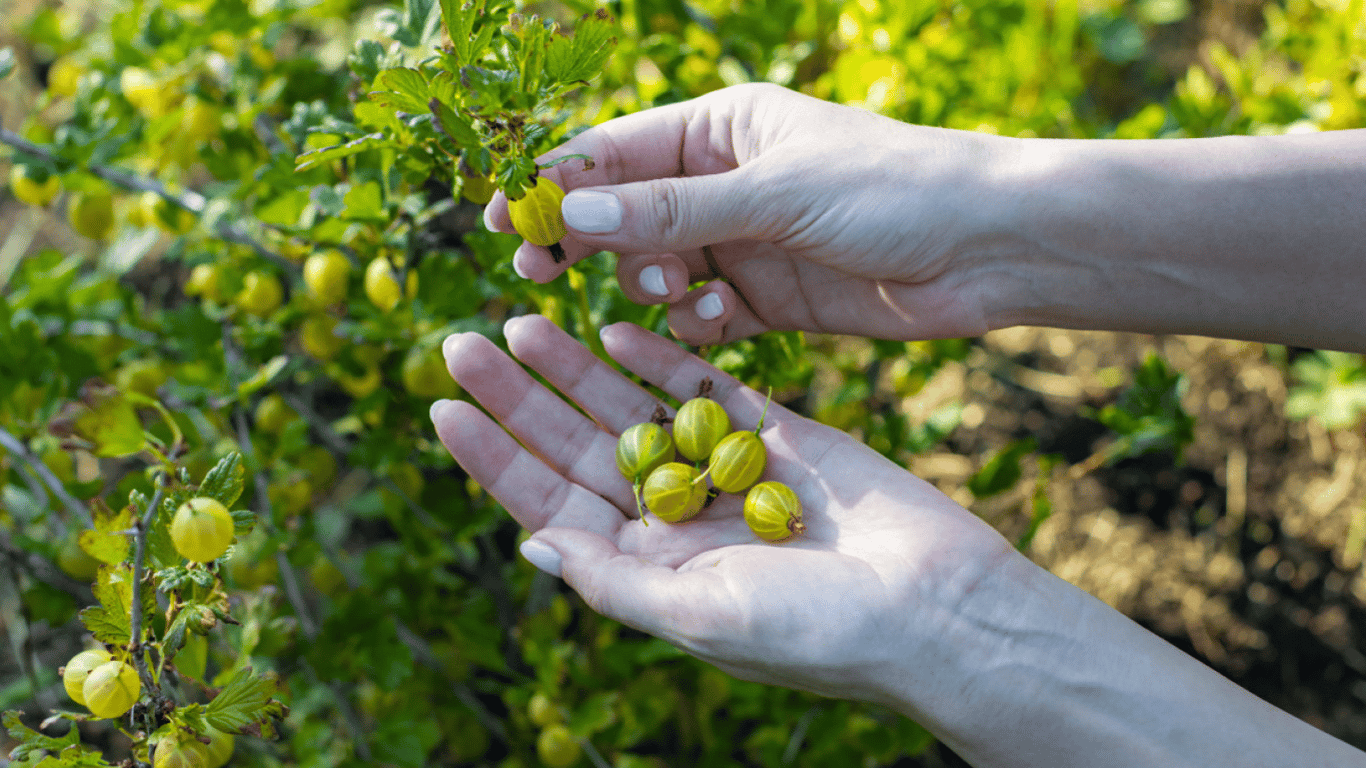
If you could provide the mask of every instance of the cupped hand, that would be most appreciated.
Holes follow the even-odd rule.
[[[575,152],[594,157],[592,169],[573,159],[543,171],[569,193],[562,208],[571,233],[561,244],[567,259],[557,264],[546,248],[524,243],[513,261],[519,274],[544,283],[576,261],[604,249],[620,253],[619,280],[628,297],[639,303],[671,302],[670,325],[677,337],[694,344],[724,342],[775,329],[797,329],[905,339],[980,335],[989,329],[992,305],[1009,270],[996,265],[1005,204],[992,184],[1017,151],[1015,139],[909,125],[862,110],[823,101],[772,85],[745,85],[612,120],[588,130],[541,158],[542,162]],[[486,208],[485,221],[492,230],[513,232],[505,198],[499,193]]]
[[[763,478],[782,481],[794,489],[803,503],[806,534],[776,545],[759,540],[745,524],[740,497],[724,494],[693,520],[680,524],[636,520],[632,488],[615,467],[616,437],[629,426],[649,419],[659,401],[538,315],[509,320],[505,333],[512,353],[580,407],[587,416],[541,384],[482,335],[465,333],[448,338],[444,350],[450,373],[494,418],[465,401],[442,402],[433,407],[433,419],[441,441],[467,472],[533,534],[522,551],[543,569],[556,572],[598,612],[658,637],[738,677],[840,697],[890,702],[905,676],[893,672],[932,661],[916,657],[917,647],[938,648],[979,583],[1018,555],[993,529],[927,484],[847,435],[770,404],[761,434],[770,457]],[[679,401],[694,397],[704,377],[714,382],[713,397],[730,413],[736,430],[755,427],[766,398],[660,337],[625,322],[606,328],[602,335],[608,354]]]

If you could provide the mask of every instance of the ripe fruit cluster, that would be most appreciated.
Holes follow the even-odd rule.
[[[139,698],[141,691],[141,683],[135,669],[128,663],[116,659],[107,651],[99,648],[78,653],[62,668],[63,686],[72,700],[87,707],[96,716],[102,718],[116,718],[128,711]]]
[[[731,431],[731,420],[720,404],[708,397],[711,381],[704,379],[697,397],[683,403],[674,419],[672,436],[663,428],[663,417],[629,427],[618,440],[616,455],[618,470],[633,483],[639,513],[642,502],[656,516],[668,523],[686,522],[700,512],[717,492],[745,494],[744,513],[747,524],[761,539],[778,542],[804,532],[800,499],[787,485],[776,481],[758,482],[766,466],[766,447],[758,435],[763,423],[763,415],[754,430]],[[691,463],[674,460],[680,456]],[[708,490],[708,476],[713,490]]]

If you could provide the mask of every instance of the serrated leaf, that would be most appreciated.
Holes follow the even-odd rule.
[[[394,142],[386,139],[384,133],[371,133],[344,143],[301,154],[296,158],[295,171],[301,171],[322,164],[370,150],[388,146],[395,146]]]
[[[614,20],[604,11],[600,10],[595,14],[587,14],[576,24],[572,38],[556,38],[550,45],[546,53],[545,72],[548,79],[556,83],[569,83],[586,81],[602,70],[617,41],[613,34],[615,27]]]
[[[429,107],[439,129],[460,148],[473,150],[480,146],[479,137],[471,121],[455,111],[437,98],[433,97],[429,103]]]
[[[125,563],[102,569],[92,591],[98,604],[80,611],[81,621],[99,641],[111,644],[125,644],[130,640],[132,597],[132,566]],[[155,615],[157,607],[154,591],[150,584],[144,584],[141,605],[143,612],[143,628],[147,627]]]
[[[393,68],[381,72],[375,79],[374,85],[377,90],[368,94],[369,98],[377,103],[411,114],[421,114],[427,111],[426,105],[431,96],[430,90],[426,80],[419,71],[409,68]]]
[[[496,17],[485,12],[485,0],[440,0],[442,20],[451,43],[451,49],[459,67],[479,61],[487,49],[496,29],[502,22],[501,13]]]
[[[130,542],[126,531],[132,527],[136,511],[132,506],[125,507],[116,513],[109,509],[107,505],[97,500],[92,506],[94,510],[94,528],[81,532],[78,541],[80,548],[92,557],[105,564],[117,564],[127,559],[130,549]]]
[[[209,702],[205,709],[204,717],[214,728],[227,733],[249,733],[270,739],[278,737],[278,723],[287,713],[287,707],[272,698],[277,688],[274,681],[263,677],[254,676],[251,668],[244,668],[235,674],[225,687]]]
[[[18,711],[5,711],[2,717],[3,724],[12,740],[18,744],[8,753],[13,765],[22,765],[32,757],[42,757],[36,753],[48,752],[58,753],[79,743],[80,736],[79,731],[74,722],[64,737],[51,737],[23,725]]]
[[[244,485],[245,468],[242,462],[242,456],[239,452],[233,451],[222,458],[205,476],[198,489],[198,495],[212,497],[230,509],[240,496]]]

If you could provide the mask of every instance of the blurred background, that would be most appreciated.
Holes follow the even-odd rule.
[[[0,32],[14,69],[0,81],[0,120],[7,144],[48,147],[44,159],[18,158],[61,179],[60,195],[27,205],[17,184],[0,196],[0,350],[0,426],[52,469],[72,495],[118,506],[148,482],[140,464],[61,447],[46,426],[91,376],[168,404],[192,439],[183,462],[196,478],[231,449],[248,453],[248,505],[267,521],[227,566],[235,610],[245,622],[211,639],[209,673],[248,663],[279,674],[292,710],[280,742],[239,739],[232,765],[788,765],[947,766],[964,764],[922,730],[882,709],[742,683],[588,611],[574,595],[515,556],[519,530],[437,445],[425,415],[432,398],[454,395],[432,355],[447,332],[476,329],[497,340],[505,317],[539,311],[577,334],[625,318],[664,331],[663,314],[622,300],[606,254],[585,262],[578,278],[539,288],[514,279],[507,262],[519,239],[483,232],[477,205],[452,196],[448,180],[412,189],[445,207],[401,244],[430,255],[409,265],[419,283],[392,312],[366,305],[358,269],[343,289],[351,303],[322,312],[301,297],[298,261],[335,244],[354,261],[395,250],[393,209],[359,213],[362,184],[334,168],[294,171],[294,157],[362,100],[353,58],[362,40],[390,41],[407,23],[399,6],[346,1],[142,0],[138,3],[5,1]],[[1366,604],[1363,436],[1366,372],[1361,356],[1229,341],[1019,328],[970,339],[905,344],[779,333],[701,353],[794,409],[856,435],[994,524],[1040,564],[1101,598],[1265,700],[1366,749]],[[607,71],[573,97],[563,130],[744,82],[767,81],[911,122],[1014,136],[1125,139],[1302,132],[1362,127],[1366,108],[1366,13],[1362,0],[969,0],[696,2],[640,0],[607,3],[620,28]],[[24,711],[29,725],[66,702],[55,670],[80,647],[90,568],[68,542],[83,524],[10,449],[0,454],[0,617],[10,653],[0,655],[0,708]],[[194,191],[210,202],[198,222],[146,206],[146,189]],[[82,732],[113,763],[126,756],[128,739],[104,722]],[[527,9],[568,23],[592,4],[528,4]],[[223,222],[242,223],[276,258],[224,237]],[[575,745],[550,754],[536,743],[562,723]],[[281,281],[282,297],[247,295],[257,272]],[[86,171],[96,166],[129,174],[133,183],[109,183]],[[108,214],[77,205],[106,192]]]

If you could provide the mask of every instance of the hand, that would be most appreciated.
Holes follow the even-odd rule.
[[[986,652],[956,628],[988,583],[1000,578],[1019,582],[1018,571],[1034,568],[990,527],[930,486],[848,436],[771,404],[762,431],[769,458],[764,477],[788,483],[802,500],[807,533],[779,545],[762,542],[746,527],[740,498],[725,494],[684,525],[636,521],[632,489],[614,465],[616,437],[629,426],[649,419],[658,400],[602,362],[544,318],[532,315],[509,320],[505,331],[511,352],[578,404],[592,421],[540,384],[482,335],[454,334],[445,343],[446,362],[454,378],[497,419],[496,423],[469,402],[441,401],[432,410],[438,435],[455,459],[533,535],[522,550],[534,564],[564,578],[596,611],[652,634],[738,677],[845,698],[858,698],[906,707],[905,685],[924,697],[947,683],[946,671]],[[705,376],[714,382],[713,397],[731,414],[735,429],[753,429],[766,398],[662,338],[624,322],[602,331],[608,354],[680,401],[692,397]],[[946,641],[961,658],[943,660]]]
[[[573,159],[544,171],[569,193],[562,208],[571,233],[561,244],[569,259],[556,265],[545,248],[524,243],[513,260],[518,273],[542,283],[551,280],[576,261],[603,249],[620,252],[619,281],[629,298],[639,303],[671,302],[670,325],[677,337],[693,344],[724,342],[775,329],[797,329],[907,339],[974,336],[984,333],[1007,272],[995,266],[989,252],[1004,224],[992,180],[1017,149],[1018,141],[984,134],[913,126],[769,85],[731,87],[690,101],[625,116],[587,130],[541,159],[583,152],[596,159],[593,170]],[[491,229],[512,233],[506,198],[499,194],[488,205],[484,219]],[[711,281],[689,292],[690,283]]]

